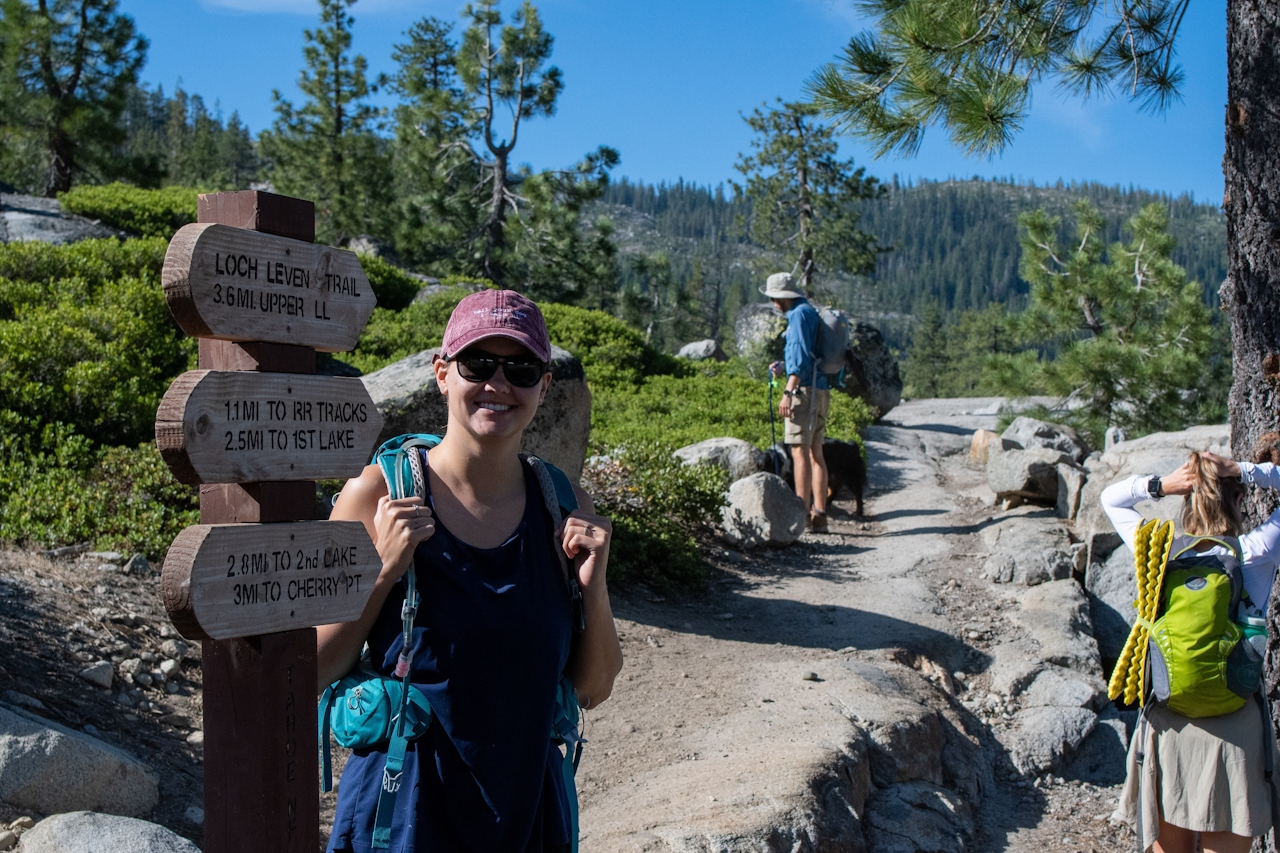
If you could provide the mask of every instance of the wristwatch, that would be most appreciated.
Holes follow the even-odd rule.
[[[1162,498],[1162,485],[1160,476],[1152,476],[1147,483],[1147,491],[1152,500]]]

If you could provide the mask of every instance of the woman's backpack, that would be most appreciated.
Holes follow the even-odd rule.
[[[1263,660],[1253,645],[1242,641],[1242,606],[1250,600],[1243,584],[1241,551],[1238,537],[1173,536],[1172,523],[1149,521],[1140,526],[1135,536],[1135,569],[1138,594],[1136,622],[1113,675],[1109,695],[1145,705],[1148,699],[1163,703],[1176,713],[1193,718],[1218,716],[1236,711],[1260,689]],[[1195,547],[1207,541],[1228,550],[1227,554],[1200,553]]]
[[[1157,619],[1150,626],[1148,674],[1150,695],[1181,715],[1194,718],[1218,716],[1237,710],[1260,689],[1263,661],[1251,644],[1242,641],[1241,604],[1249,599],[1243,585],[1241,550],[1238,537],[1221,538],[1185,536],[1173,540],[1172,555],[1164,571]],[[1207,540],[1226,548],[1230,554],[1201,554],[1194,547]]]
[[[369,748],[388,743],[388,758],[378,802],[371,847],[382,850],[389,846],[391,819],[400,786],[400,775],[408,742],[427,732],[433,715],[425,696],[408,682],[412,653],[412,632],[418,601],[414,571],[405,574],[407,589],[402,615],[404,637],[394,679],[377,673],[364,654],[356,669],[324,691],[319,704],[319,743],[321,758],[321,789],[326,792],[332,789],[330,733],[346,748]],[[575,778],[585,740],[581,735],[581,710],[574,687],[566,674],[561,674],[549,738],[565,750],[561,770],[569,807],[573,853],[578,851],[579,809]],[[371,463],[380,467],[392,499],[426,495],[425,471],[420,454],[441,443],[440,435],[411,434],[389,439],[378,448]],[[536,476],[553,529],[557,529],[567,514],[578,508],[576,493],[564,472],[534,456],[520,456]],[[585,630],[582,594],[573,566],[558,543],[554,549],[573,605],[574,633]]]

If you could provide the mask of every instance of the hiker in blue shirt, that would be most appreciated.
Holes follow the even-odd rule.
[[[774,362],[770,369],[777,375],[786,375],[787,382],[778,410],[785,423],[784,442],[791,448],[796,493],[810,509],[807,528],[822,533],[827,530],[828,471],[823,452],[826,424],[830,403],[830,386],[825,375],[815,371],[815,357],[821,320],[817,312],[800,291],[796,290],[790,273],[774,273],[760,290],[787,317],[788,323],[785,339],[784,362]]]

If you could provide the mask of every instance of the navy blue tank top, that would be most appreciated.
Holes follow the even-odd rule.
[[[507,541],[493,549],[474,548],[458,540],[436,519],[436,533],[414,552],[420,603],[413,634],[414,652],[411,680],[428,698],[435,717],[427,733],[409,744],[393,821],[390,851],[425,853],[552,853],[570,842],[568,802],[560,772],[561,751],[549,740],[557,685],[568,660],[572,635],[570,599],[553,548],[549,521],[535,476],[525,465],[526,508],[519,526]],[[369,851],[387,748],[354,751],[340,779],[330,851]],[[389,595],[367,640],[377,669],[391,675],[402,643],[400,613],[406,587],[403,581]]]

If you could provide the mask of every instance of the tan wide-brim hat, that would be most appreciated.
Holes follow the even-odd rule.
[[[765,286],[758,288],[760,292],[769,299],[791,299],[804,298],[804,294],[794,289],[793,284],[793,279],[790,273],[781,272],[769,275]]]

